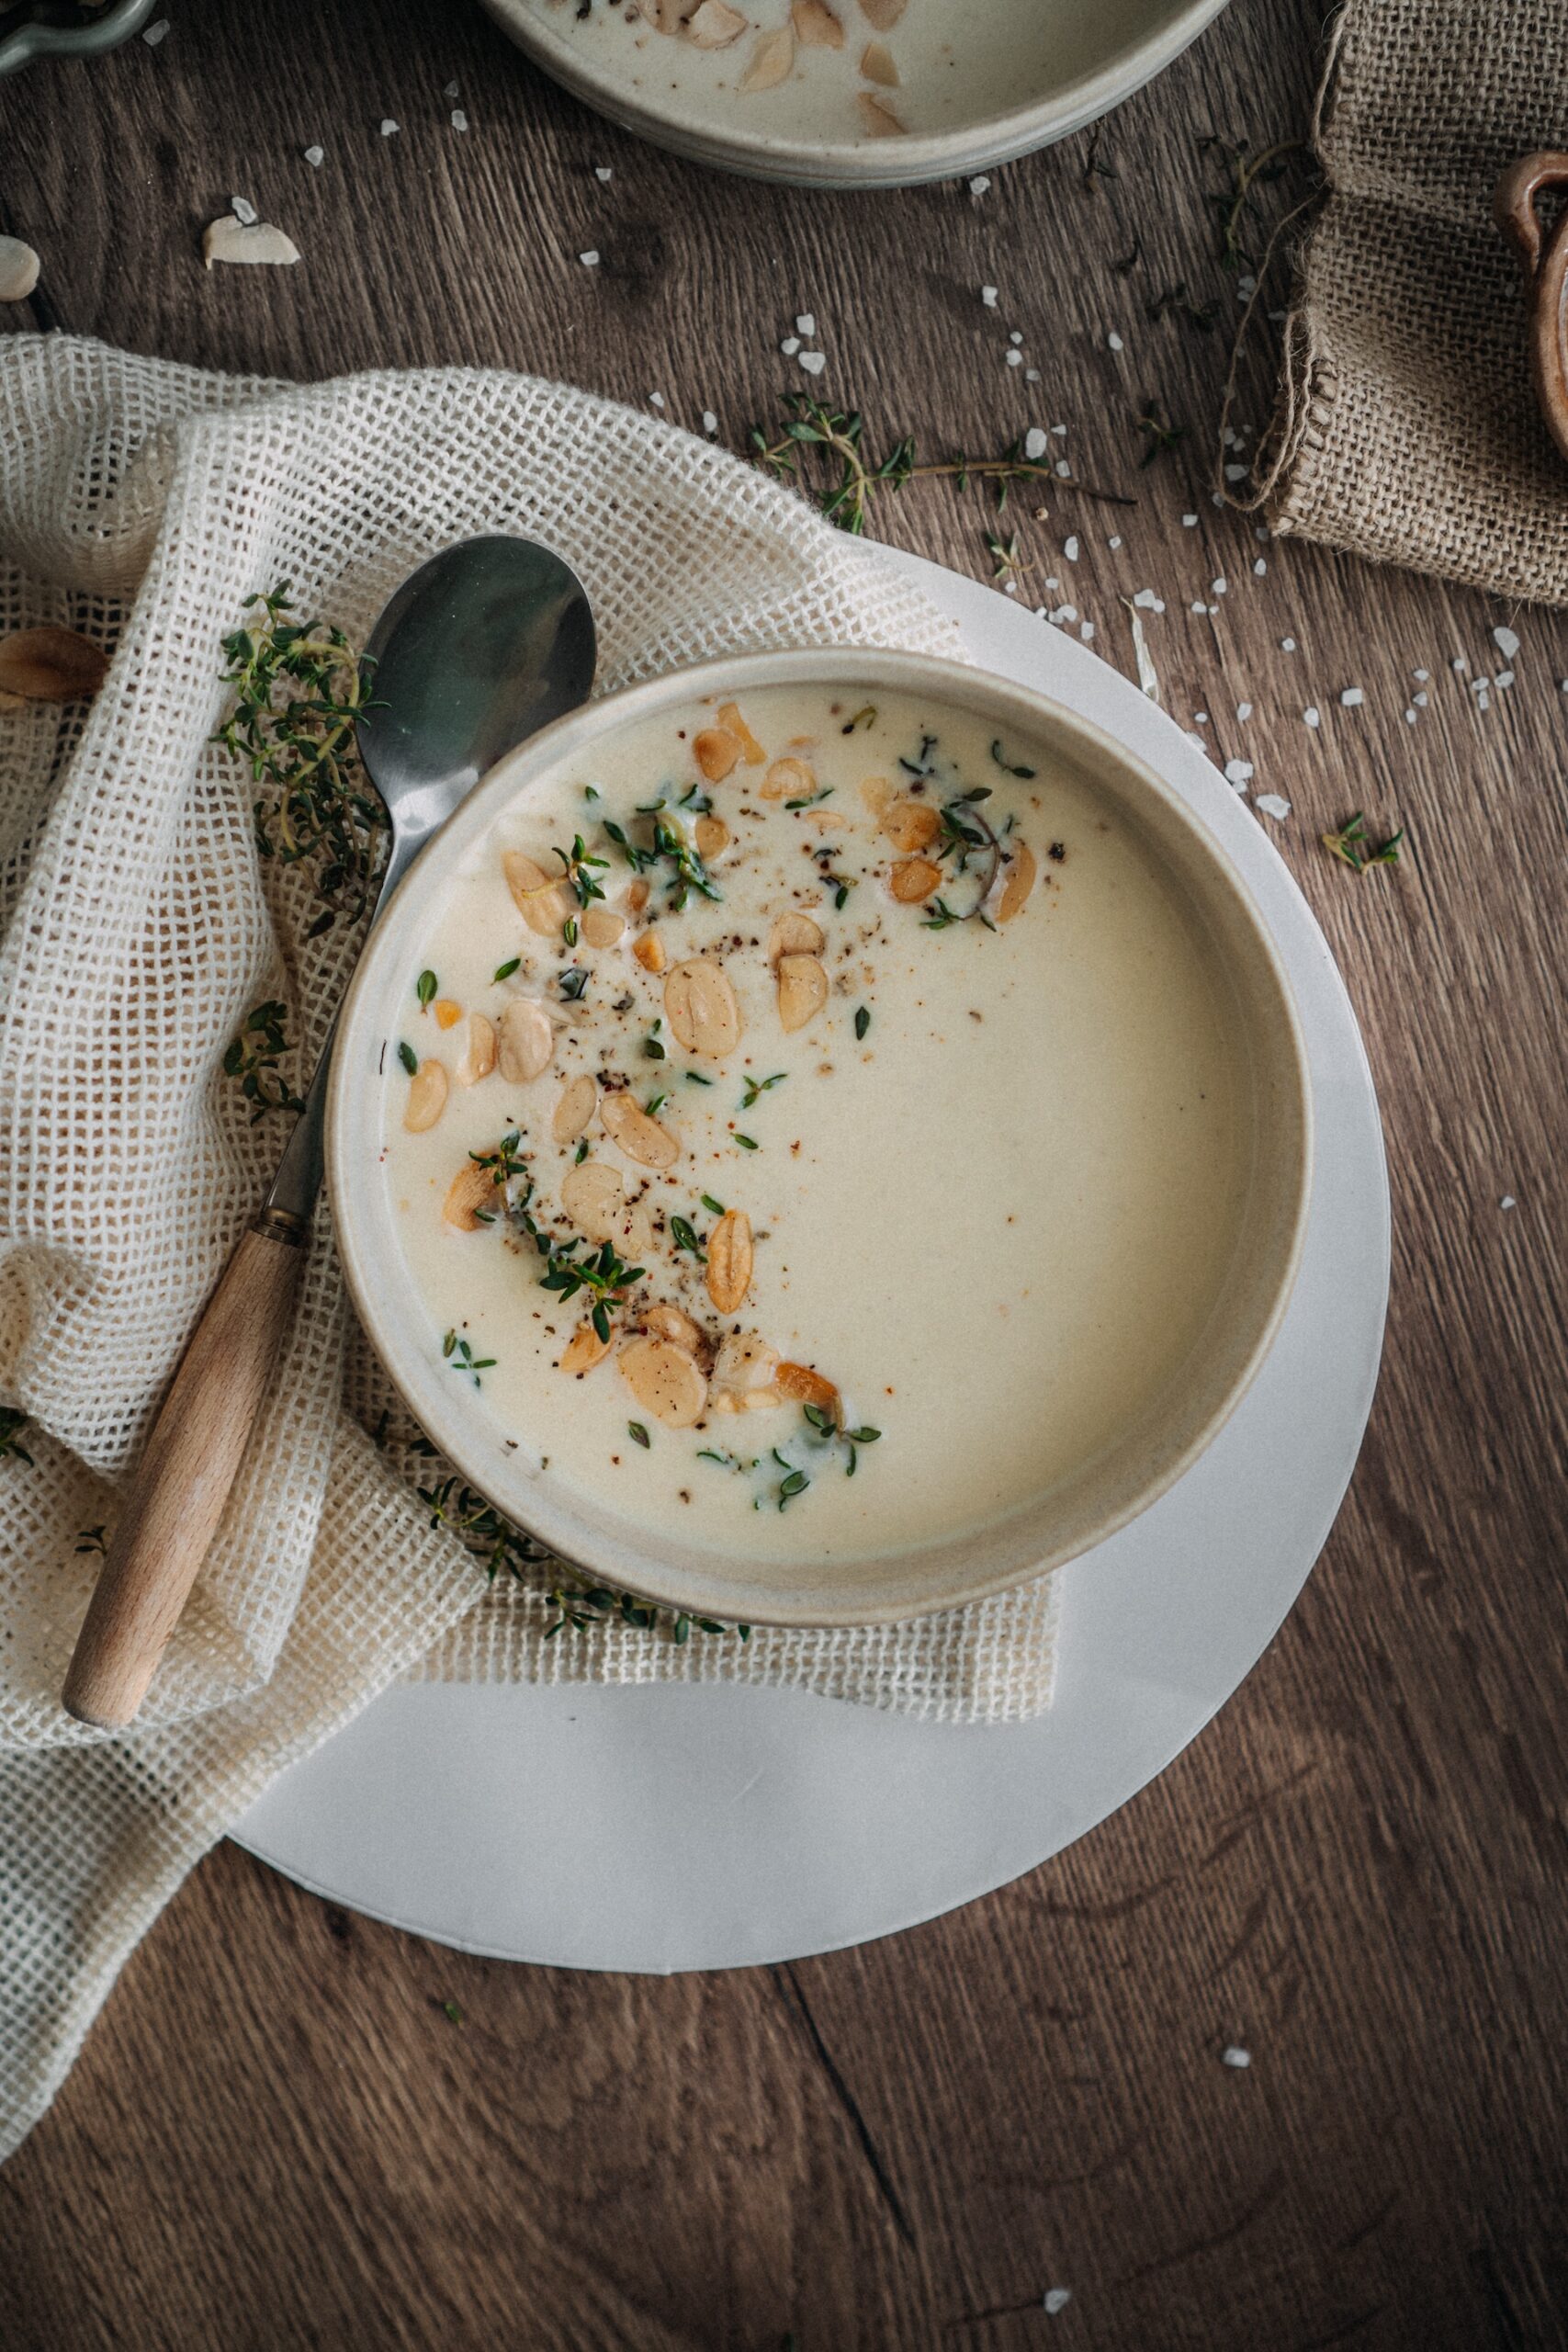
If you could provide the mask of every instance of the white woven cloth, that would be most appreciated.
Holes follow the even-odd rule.
[[[829,641],[953,650],[952,631],[887,565],[824,525],[803,502],[715,448],[652,419],[556,385],[495,373],[382,374],[305,388],[216,377],[73,340],[21,335],[0,346],[0,633],[49,621],[81,630],[114,654],[94,702],[0,714],[0,1399],[28,1413],[18,1453],[0,1456],[0,2154],[46,2108],[124,1958],[189,1867],[275,1776],[405,1672],[491,1679],[774,1680],[943,1720],[1016,1720],[1049,1703],[1055,1626],[1050,1579],[1009,1599],[890,1630],[671,1639],[626,1626],[545,1641],[547,1577],[488,1592],[481,1571],[414,1491],[438,1473],[349,1317],[323,1208],[286,1357],[206,1568],[136,1728],[108,1738],[68,1720],[58,1696],[98,1560],[83,1532],[114,1522],[116,1497],[206,1294],[264,1189],[285,1134],[276,1116],[253,1126],[221,1057],[252,1006],[279,997],[311,1054],[339,998],[358,939],[344,928],[302,945],[314,907],[307,876],[257,857],[247,775],[209,740],[223,711],[221,642],[254,593],[287,578],[301,607],[362,638],[397,582],[442,545],[484,530],[541,537],[570,560],[590,590],[601,639],[600,691],[722,650]]]

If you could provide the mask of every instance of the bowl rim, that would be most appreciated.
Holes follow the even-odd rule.
[[[898,1623],[1013,1590],[1097,1547],[1151,1507],[1205,1452],[1252,1385],[1285,1316],[1302,1257],[1312,1190],[1314,1121],[1304,1038],[1285,964],[1249,889],[1195,808],[1145,760],[1111,734],[1040,691],[963,661],[874,646],[738,650],[602,694],[517,746],[478,781],[378,912],[344,996],[337,1026],[325,1121],[326,1175],[336,1247],[354,1309],[380,1363],[418,1424],[460,1476],[512,1522],[593,1584],[614,1584],[671,1609],[763,1626],[807,1629]],[[365,1097],[379,1086],[389,1036],[387,967],[404,950],[398,931],[408,911],[534,778],[609,731],[637,724],[671,705],[791,684],[876,689],[964,705],[965,695],[1010,705],[1012,724],[1032,722],[1043,741],[1065,739],[1089,770],[1097,755],[1130,772],[1176,821],[1226,895],[1272,979],[1289,1046],[1288,1067],[1272,1074],[1287,1083],[1300,1141],[1286,1241],[1247,1351],[1201,1423],[1179,1445],[1164,1444],[1146,1475],[1100,1510],[1089,1528],[959,1579],[936,1597],[876,1602],[760,1597],[737,1584],[727,1598],[718,1571],[702,1558],[683,1583],[682,1561],[635,1552],[635,1573],[595,1551],[592,1534],[570,1508],[546,1490],[517,1497],[505,1491],[509,1455],[463,1407],[463,1392],[427,1377],[429,1368],[388,1329],[386,1256],[368,1248],[380,1186],[348,1181],[363,1174],[363,1159],[352,1159],[348,1129]],[[388,1245],[398,1247],[390,1212],[382,1211]]]
[[[627,130],[705,164],[760,177],[783,177],[804,185],[890,187],[948,177],[1008,162],[1085,127],[1164,72],[1224,8],[1228,0],[1167,0],[1166,21],[1124,45],[1113,59],[1070,82],[1049,96],[939,132],[910,133],[872,141],[815,141],[759,131],[726,134],[697,126],[673,106],[660,106],[632,93],[621,79],[586,61],[581,46],[551,26],[532,0],[482,0],[488,13],[539,64],[575,96]]]

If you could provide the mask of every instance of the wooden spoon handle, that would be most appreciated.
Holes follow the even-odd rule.
[[[289,1319],[303,1255],[304,1220],[266,1210],[241,1239],[188,1344],[122,1506],[116,1532],[74,1649],[63,1693],[64,1707],[77,1719],[102,1728],[120,1728],[133,1721],[212,1540],[275,1366]]]

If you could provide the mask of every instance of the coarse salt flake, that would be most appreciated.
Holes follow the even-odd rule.
[[[1223,2063],[1228,2067],[1238,2070],[1245,2070],[1250,2066],[1251,2059],[1250,2053],[1244,2046],[1231,2045],[1223,2052]]]
[[[1113,352],[1122,352],[1124,348],[1123,341],[1120,334],[1112,332],[1107,334],[1107,348]]]
[[[1341,706],[1348,708],[1360,707],[1365,701],[1364,690],[1359,686],[1350,686],[1341,691],[1338,698]]]
[[[458,132],[466,132],[468,128],[468,119],[465,111],[460,108],[454,108],[450,115],[450,123],[452,128]]]
[[[814,376],[821,374],[826,365],[826,355],[819,350],[802,351],[799,356],[799,364],[806,372]]]
[[[658,390],[651,390],[647,397],[651,404],[661,410],[665,407],[665,400],[661,392]]]
[[[385,138],[398,133],[400,126],[393,118],[381,119],[379,126],[380,134]]]
[[[816,334],[816,320],[814,314],[806,313],[795,316],[795,326],[797,334],[804,338],[810,338]]]
[[[998,289],[994,286],[983,286],[980,290],[982,303],[988,308],[996,309],[998,300]]]
[[[992,183],[987,175],[980,175],[970,179],[968,183],[970,193],[976,197],[982,197],[989,188]]]
[[[1254,777],[1255,770],[1253,763],[1240,759],[1231,759],[1226,762],[1224,770],[1226,781],[1235,786],[1244,786]]]
[[[1154,610],[1158,601],[1153,589],[1145,588],[1135,592],[1132,601],[1134,606],[1145,610]]]
[[[1006,364],[1010,367],[1016,368],[1022,364],[1021,352],[1015,348],[1009,348],[1005,354]]]
[[[784,356],[794,356],[801,348],[800,339],[796,336],[791,335],[786,337],[781,342],[780,348]]]
[[[1244,722],[1250,718],[1253,713],[1253,705],[1247,701],[1241,701],[1235,707],[1235,715],[1238,721]]]
[[[1280,641],[1281,650],[1289,653],[1297,650],[1297,641],[1292,637],[1287,636]]]
[[[1047,436],[1042,428],[1031,427],[1025,435],[1024,453],[1027,459],[1034,461],[1043,457],[1047,447]]]
[[[1043,2308],[1047,2314],[1055,2316],[1064,2310],[1071,2300],[1071,2290],[1058,2286],[1046,2290],[1043,2298]]]
[[[244,225],[254,225],[259,217],[254,205],[243,196],[233,195],[230,198],[231,213]]]
[[[1505,661],[1511,663],[1519,651],[1521,640],[1514,630],[1505,626],[1497,626],[1492,631],[1493,639],[1505,657]]]
[[[1320,725],[1320,712],[1316,707],[1307,707],[1303,713],[1304,723],[1311,729],[1316,729]]]
[[[705,431],[711,435],[718,432],[718,419],[716,413],[705,409],[702,421]]]
[[[1013,330],[1010,332],[1009,339],[1010,344],[1015,346],[1021,346],[1024,339],[1021,331]]]
[[[1211,584],[1211,596],[1218,597],[1226,594],[1228,590],[1228,583],[1225,578],[1222,576],[1213,581]]]
[[[1200,519],[1197,514],[1193,513],[1182,514],[1181,521],[1184,528],[1193,528],[1197,526]]]
[[[1198,616],[1206,615],[1210,608],[1203,599],[1200,598],[1192,602],[1190,608],[1192,614]]]
[[[603,183],[607,183],[613,178],[613,167],[606,165],[599,165],[594,167],[594,175],[597,180]]]
[[[597,249],[590,249],[581,253],[578,256],[581,264],[586,267],[593,267],[599,265],[602,256]]]
[[[1503,669],[1496,673],[1494,684],[1500,688],[1510,687],[1515,682],[1515,672],[1511,669]]]
[[[1424,708],[1427,707],[1429,698],[1426,691],[1422,690],[1417,692],[1413,697],[1413,702],[1417,708]]]
[[[1247,464],[1241,462],[1229,462],[1224,467],[1224,477],[1228,481],[1238,482],[1246,479],[1249,470]]]
[[[1263,557],[1256,559],[1252,567],[1255,576],[1261,578],[1266,576],[1268,569],[1267,561]]]
[[[457,100],[460,94],[459,83],[454,79],[444,85],[443,95],[449,100],[453,101]]]
[[[1119,550],[1123,543],[1120,535],[1112,535],[1108,537],[1107,543],[1108,548],[1113,551]]]
[[[1068,562],[1077,562],[1079,557],[1080,546],[1078,537],[1075,535],[1068,537],[1064,543],[1062,552]]]
[[[159,18],[145,28],[142,35],[143,41],[149,46],[156,47],[164,40],[170,28],[169,19]]]
[[[1517,1207],[1517,1204],[1514,1196],[1506,1193],[1499,1199],[1499,1207],[1504,1211],[1508,1211]]]
[[[1277,821],[1281,821],[1290,816],[1292,805],[1279,794],[1269,793],[1256,797],[1255,806],[1262,812]]]
[[[303,151],[303,159],[313,168],[319,168],[324,159],[324,150],[319,145],[310,145]]]
[[[1071,471],[1070,462],[1064,458],[1055,461],[1055,471],[1058,478],[1066,479],[1070,477]]]

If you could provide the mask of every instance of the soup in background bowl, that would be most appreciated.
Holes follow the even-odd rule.
[[[355,1304],[418,1423],[473,1487],[594,1579],[722,1619],[826,1625],[904,1618],[996,1591],[1085,1550],[1150,1503],[1214,1436],[1260,1363],[1291,1290],[1308,1193],[1310,1143],[1303,1062],[1287,984],[1250,900],[1201,826],[1149,769],[1044,698],[959,665],[872,650],[739,656],[605,698],[526,744],[491,773],[412,872],[372,936],[346,1005],[328,1124],[333,1215]]]

